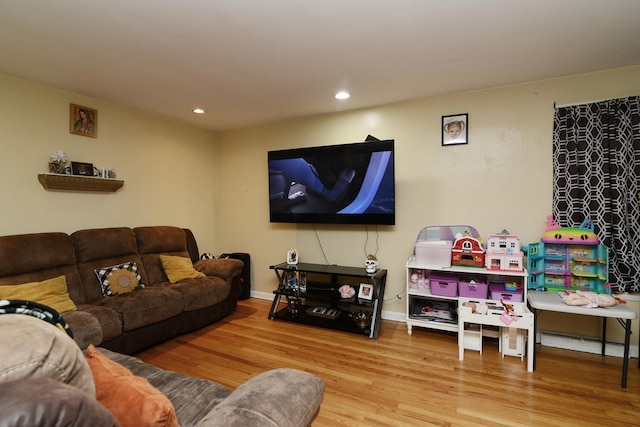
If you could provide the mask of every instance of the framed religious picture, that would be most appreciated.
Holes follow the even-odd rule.
[[[90,137],[97,138],[98,112],[94,109],[74,104],[70,104],[70,133]]]
[[[465,144],[468,144],[468,113],[454,115],[442,116],[442,146]]]

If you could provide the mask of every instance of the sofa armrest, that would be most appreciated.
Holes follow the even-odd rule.
[[[286,368],[279,368],[257,375],[241,385],[229,396],[206,415],[196,426],[201,427],[224,426],[293,427],[302,427],[310,425],[319,410],[324,394],[324,384],[320,378],[304,371]]]
[[[217,276],[228,281],[241,273],[244,265],[242,261],[235,259],[205,259],[203,260],[199,260],[194,263],[194,268],[208,276]]]

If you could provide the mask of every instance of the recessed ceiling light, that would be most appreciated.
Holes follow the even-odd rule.
[[[345,91],[342,91],[335,94],[335,98],[339,100],[344,100],[350,98],[351,94]]]
[[[192,111],[193,113],[200,114],[204,114],[208,111],[206,109],[202,108],[193,108]]]

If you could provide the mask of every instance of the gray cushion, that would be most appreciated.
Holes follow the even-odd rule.
[[[251,426],[256,427],[296,427],[310,425],[317,413],[322,402],[324,391],[324,384],[317,376],[303,371],[285,368],[281,368],[268,371],[252,378],[240,386],[226,399],[217,406],[203,419],[196,425],[200,427],[210,427],[214,426],[237,427]]]
[[[68,426],[115,427],[119,425],[109,411],[105,408],[94,398],[76,388],[52,379],[29,378],[0,383],[0,425],[7,426],[70,427]]]
[[[164,370],[146,363],[134,357],[118,353],[102,348],[97,348],[106,356],[129,369],[133,374],[146,378],[149,382],[171,400],[176,411],[177,418],[181,426],[193,426],[213,408],[231,394],[230,390],[214,382],[208,380],[186,376],[175,372]]]
[[[71,385],[95,397],[95,387],[91,371],[80,348],[67,334],[53,325],[37,318],[22,314],[1,314],[0,319],[0,342],[4,343],[0,348],[0,382],[29,378],[52,379]]]

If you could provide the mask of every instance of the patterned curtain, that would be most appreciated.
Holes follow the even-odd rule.
[[[553,149],[553,216],[562,226],[577,227],[584,219],[589,218],[595,223],[596,232],[602,243],[609,247],[609,279],[613,292],[640,292],[640,97],[630,97],[593,103],[556,108],[554,120]]]

